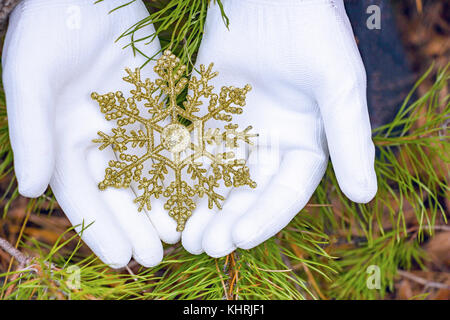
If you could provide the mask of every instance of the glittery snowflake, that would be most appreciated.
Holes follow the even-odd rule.
[[[122,79],[135,87],[130,92],[131,96],[126,99],[121,91],[102,94],[92,93],[92,98],[98,102],[101,111],[108,121],[116,121],[117,125],[110,134],[98,132],[99,138],[92,141],[101,144],[98,149],[102,150],[110,146],[116,152],[117,158],[109,161],[104,178],[98,185],[101,190],[111,187],[120,188],[129,188],[134,180],[137,186],[137,196],[134,200],[140,212],[144,207],[150,211],[152,198],[163,196],[166,200],[163,206],[177,223],[177,230],[181,232],[196,206],[194,197],[207,197],[210,210],[216,205],[220,209],[224,197],[216,191],[222,182],[226,187],[238,187],[247,185],[255,189],[256,183],[251,180],[249,170],[244,159],[237,159],[234,150],[244,144],[252,144],[251,139],[258,135],[251,133],[251,125],[239,132],[238,125],[231,123],[233,114],[241,114],[245,105],[246,93],[251,90],[250,84],[241,89],[230,86],[223,86],[218,95],[213,93],[214,87],[207,83],[219,74],[212,71],[213,63],[207,67],[200,65],[199,78],[193,75],[189,81],[184,76],[186,68],[177,57],[167,50],[158,60],[154,70],[160,78],[153,82],[149,79],[141,80],[140,70],[125,69],[128,75]],[[206,123],[213,119],[225,122],[224,129],[212,128],[206,129]],[[181,106],[177,104],[177,99],[187,85],[190,92]],[[201,107],[205,102],[205,107],[202,114]],[[191,181],[182,178],[187,176]],[[140,110],[138,103],[142,105]]]

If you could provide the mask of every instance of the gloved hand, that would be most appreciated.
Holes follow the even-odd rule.
[[[113,150],[100,152],[92,141],[99,131],[109,132],[113,123],[109,123],[100,112],[98,105],[89,95],[94,91],[105,93],[121,89],[125,93],[131,89],[122,79],[125,75],[125,66],[133,69],[142,65],[145,60],[141,55],[133,56],[131,50],[121,48],[129,42],[129,38],[124,38],[115,44],[116,39],[129,27],[149,14],[141,0],[108,14],[110,10],[129,1],[123,0],[109,0],[94,5],[94,0],[23,0],[12,13],[3,51],[3,83],[5,89],[11,142],[14,153],[15,170],[18,181],[20,194],[27,197],[38,197],[44,192],[49,183],[58,202],[73,225],[77,225],[77,232],[88,225],[82,234],[82,238],[98,257],[110,266],[118,268],[127,264],[132,256],[143,266],[154,266],[162,260],[163,248],[155,227],[164,229],[165,223],[174,225],[162,208],[152,213],[153,225],[146,213],[137,213],[133,190],[117,189],[99,190],[97,186],[103,178],[108,161],[114,158]],[[139,49],[151,56],[160,50],[159,42],[155,39],[151,44]],[[143,70],[147,77],[154,78],[153,66],[146,66]],[[143,35],[153,34],[154,28],[150,25],[140,31]]]
[[[196,65],[214,63],[214,68],[220,74],[210,82],[217,88],[226,85],[241,87],[248,83],[254,88],[247,95],[247,104],[242,115],[234,117],[233,122],[244,128],[251,124],[260,135],[257,148],[249,153],[248,162],[252,178],[258,185],[256,189],[242,188],[232,189],[228,195],[225,188],[221,194],[227,197],[222,210],[209,211],[206,199],[201,202],[186,225],[182,235],[183,246],[190,252],[196,254],[205,251],[209,256],[220,257],[232,252],[236,247],[247,249],[254,247],[280,231],[307,203],[322,178],[326,168],[329,154],[341,189],[353,201],[363,203],[370,201],[376,193],[377,185],[374,169],[374,146],[372,140],[366,100],[366,75],[342,0],[223,0],[224,10],[230,20],[229,30],[223,25],[218,4],[209,8],[204,34]]]

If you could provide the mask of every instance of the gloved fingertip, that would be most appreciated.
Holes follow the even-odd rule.
[[[259,235],[260,231],[255,224],[250,222],[246,217],[242,217],[236,224],[232,232],[232,237],[234,244],[238,247],[242,249],[250,249],[254,247],[260,243],[257,240],[255,243],[255,238]]]
[[[194,255],[198,255],[204,252],[203,247],[202,249],[201,237],[197,237],[200,239],[194,239],[191,237],[186,237],[183,232],[182,234],[181,241],[182,245],[186,251]]]
[[[43,188],[40,186],[37,187],[24,184],[19,184],[18,189],[19,194],[23,196],[23,197],[32,198],[36,198],[40,196],[45,192],[46,188],[47,187]]]
[[[126,267],[131,259],[131,256],[130,258],[122,260],[117,260],[111,261],[107,259],[101,259],[103,262],[111,268],[114,269],[120,269]]]
[[[181,237],[181,232],[177,231],[177,226],[176,221],[169,217],[163,208],[161,201],[155,201],[152,206],[152,210],[148,214],[149,217],[160,239],[165,243],[170,244],[174,244],[180,241]]]
[[[237,248],[233,245],[231,245],[227,247],[219,248],[213,244],[203,242],[203,248],[206,254],[211,257],[216,258],[220,258],[225,256],[229,254],[235,250]]]
[[[218,225],[213,223],[213,225],[208,226],[208,230],[206,230],[203,236],[202,243],[203,250],[210,256],[216,258],[222,257],[230,253],[236,249],[231,236],[232,228],[230,231],[230,226],[226,227],[226,222],[223,222]]]
[[[181,235],[180,233],[175,231],[176,232],[170,232],[162,234],[160,233],[159,235],[162,241],[167,244],[175,244],[179,242],[181,237]]]

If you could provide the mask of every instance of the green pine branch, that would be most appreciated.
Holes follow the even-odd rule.
[[[427,253],[420,247],[426,236],[433,237],[438,218],[446,222],[446,213],[440,201],[449,191],[448,183],[449,143],[447,127],[450,114],[447,89],[450,73],[449,66],[439,71],[431,67],[416,84],[393,121],[373,131],[373,137],[377,150],[376,168],[379,190],[374,200],[365,205],[353,203],[345,197],[338,187],[331,165],[308,205],[276,236],[250,251],[239,250],[221,259],[210,258],[205,254],[195,256],[188,253],[179,245],[167,246],[164,261],[155,268],[130,268],[113,271],[92,255],[87,256],[79,250],[85,247],[71,227],[54,244],[39,242],[27,234],[26,219],[23,226],[25,230],[17,248],[26,256],[26,266],[13,262],[10,270],[0,275],[2,286],[0,294],[5,299],[238,299],[370,299],[383,298],[394,289],[393,284],[399,270],[408,270],[414,265],[422,267]],[[209,0],[161,0],[145,2],[149,8],[151,15],[127,29],[122,36],[131,40],[128,47],[144,55],[136,49],[136,42],[148,43],[155,35],[160,38],[163,49],[170,48],[191,67],[201,40]],[[0,199],[3,207],[3,219],[9,219],[10,205],[18,196],[17,186],[13,173],[13,156],[9,140],[4,90],[0,90],[0,176],[8,187]],[[49,189],[44,196],[28,201],[27,215],[50,214],[56,202]],[[377,266],[381,276],[380,289],[371,289],[368,283],[370,266]],[[434,79],[434,85],[416,101],[411,101],[414,91],[427,79]],[[155,24],[156,33],[137,40],[133,34],[151,21]],[[73,284],[74,272],[79,272],[79,286]],[[223,12],[224,24],[228,20]]]

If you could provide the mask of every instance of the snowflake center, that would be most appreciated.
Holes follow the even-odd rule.
[[[162,134],[162,143],[165,148],[169,151],[173,153],[178,153],[183,151],[187,149],[191,142],[191,137],[189,132],[186,127],[180,124],[171,124],[164,127]]]

